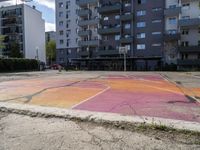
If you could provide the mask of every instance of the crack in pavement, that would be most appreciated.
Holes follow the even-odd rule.
[[[11,99],[1,100],[0,102],[7,102],[16,100],[20,99],[24,99],[24,98],[27,100],[23,102],[26,103],[32,102],[31,101],[33,98],[34,97],[41,94],[42,93],[48,90],[53,89],[60,88],[69,87],[79,83],[84,82],[91,80],[97,79],[101,77],[102,75],[92,78],[88,78],[83,80],[76,81],[65,85],[52,87],[47,88],[43,89],[42,90],[32,94],[24,96],[18,97]]]

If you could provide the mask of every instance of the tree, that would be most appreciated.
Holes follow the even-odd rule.
[[[48,43],[47,41],[46,48],[46,54],[47,58],[50,63],[51,66],[52,64],[52,63],[56,58],[56,42],[52,40],[51,39]]]
[[[6,48],[5,47],[4,43],[5,37],[4,35],[0,35],[0,57],[2,54],[2,49]]]
[[[23,56],[21,52],[20,51],[20,47],[19,43],[15,42],[12,42],[10,45],[10,53],[9,57],[16,58],[22,58]]]

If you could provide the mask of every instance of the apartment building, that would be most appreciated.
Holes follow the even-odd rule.
[[[199,69],[200,67],[200,1],[198,0],[166,0],[165,21],[166,22],[165,29],[167,33],[165,39],[165,54],[166,62],[171,63],[173,63],[178,64],[177,65],[180,70],[184,70]]]
[[[10,48],[13,43],[18,43],[20,48],[20,51],[24,58],[33,59],[38,59],[43,62],[46,62],[45,45],[45,23],[43,19],[42,20],[42,15],[35,7],[31,7],[27,5],[23,4],[19,4],[21,5],[16,5],[3,7],[3,5],[0,9],[0,34],[6,36],[5,41],[4,40],[5,47],[2,52],[3,57],[9,57],[11,52]]]
[[[164,0],[153,0],[155,1],[140,0],[77,0],[77,4],[82,11],[82,13],[79,13],[78,25],[90,34],[90,36],[86,35],[81,35],[80,47],[83,49],[83,46],[90,46],[85,48],[84,55],[86,56],[84,61],[83,53],[81,56],[81,61],[87,66],[93,69],[123,70],[123,58],[119,52],[119,47],[124,47],[125,45],[128,49],[127,58],[127,66],[128,70],[155,70],[161,68],[162,62],[163,43],[164,17],[164,7],[165,5]],[[91,35],[90,28],[93,30]],[[92,43],[93,48],[90,47]]]
[[[50,41],[56,41],[56,32],[54,31],[47,31],[49,32],[45,32],[45,37],[46,43]]]
[[[144,0],[76,0],[77,10],[72,19],[77,21],[76,32],[74,29],[73,34],[76,35],[77,47],[76,55],[70,60],[80,68],[85,68],[95,70],[123,70],[123,56],[119,52],[119,47],[127,47],[128,51],[126,56],[127,58],[127,70],[161,70],[165,64],[174,64],[178,65],[180,69],[193,66],[198,68],[199,58],[199,18],[200,12],[199,5],[199,0],[154,0],[152,1]],[[56,22],[59,23],[58,19]]]
[[[71,64],[73,58],[77,58],[78,44],[78,35],[77,14],[76,16],[78,7],[75,0],[56,0],[56,42],[57,54],[56,52],[57,58],[57,63],[67,65]]]

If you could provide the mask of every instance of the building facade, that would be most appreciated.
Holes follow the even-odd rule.
[[[45,45],[45,23],[43,19],[42,20],[42,15],[35,7],[31,7],[27,5],[23,4],[19,4],[21,5],[17,5],[2,7],[0,9],[0,34],[5,36],[5,42],[4,40],[5,47],[2,52],[3,57],[10,57],[11,52],[10,50],[13,43],[17,43],[19,45],[21,54],[23,58],[32,59],[38,59],[43,62],[46,62]]]
[[[47,31],[49,32],[45,32],[45,37],[46,43],[50,41],[56,41],[56,32],[54,31]]]
[[[127,70],[162,70],[166,64],[170,65],[171,64],[178,65],[178,69],[182,69],[193,66],[199,63],[199,37],[200,39],[199,30],[199,10],[200,4],[199,0],[154,0],[152,1],[144,0],[76,0],[77,11],[73,19],[77,21],[76,32],[78,35],[77,52],[71,60],[75,64],[80,68],[85,68],[93,70],[123,70],[123,56],[119,52],[119,47],[125,47],[128,49],[127,56]]]
[[[76,16],[78,7],[75,0],[56,0],[56,46],[57,50],[56,55],[57,59],[57,63],[66,65],[70,65],[72,61],[73,58],[77,58],[78,44],[78,35],[77,14]]]
[[[199,69],[200,67],[200,0],[166,0],[166,7],[165,14],[166,24],[165,29],[168,34],[166,40],[166,47],[167,55],[166,53],[167,61],[168,61],[172,63],[176,63],[180,70],[184,70]],[[169,55],[168,53],[169,51],[170,53]]]

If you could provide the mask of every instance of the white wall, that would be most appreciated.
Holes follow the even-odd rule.
[[[46,62],[45,42],[45,22],[42,18],[42,14],[38,11],[26,5],[24,5],[24,22],[25,44],[25,58],[35,59],[37,55],[36,49],[38,46],[38,52],[39,60],[45,62]]]

